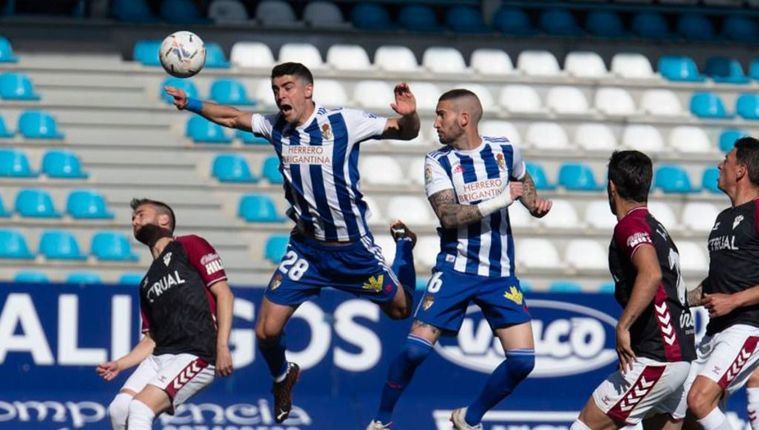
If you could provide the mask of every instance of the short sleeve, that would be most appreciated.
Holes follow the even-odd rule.
[[[454,188],[453,183],[439,162],[432,157],[428,156],[425,158],[424,173],[426,195],[429,197],[441,191]]]
[[[617,245],[620,250],[624,250],[624,254],[631,259],[636,251],[643,245],[647,245],[654,246],[651,234],[651,229],[644,219],[638,218],[634,218],[629,215],[619,222],[614,231],[614,237]]]
[[[525,164],[522,156],[521,151],[516,145],[512,145],[513,155],[511,175],[512,179],[520,180],[525,176],[526,170]]]
[[[341,112],[346,123],[346,126],[351,142],[355,143],[370,139],[375,139],[380,138],[384,131],[387,123],[387,118],[382,117],[356,109],[342,109]]]
[[[207,287],[211,287],[215,283],[227,279],[227,277],[221,259],[212,246],[204,239],[198,236],[192,235],[176,238],[183,246],[187,254],[188,262],[197,270]]]
[[[253,133],[260,135],[268,139],[271,138],[273,128],[278,114],[262,115],[257,113],[253,113],[251,121],[251,128]]]

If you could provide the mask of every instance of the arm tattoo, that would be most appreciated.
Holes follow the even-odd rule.
[[[687,301],[689,306],[694,307],[701,306],[703,298],[703,286],[704,282],[702,281],[696,288],[688,292],[687,293]]]
[[[476,205],[462,205],[455,202],[454,191],[449,189],[438,192],[429,197],[429,201],[441,223],[442,227],[447,228],[452,228],[482,220],[482,216]]]
[[[535,211],[537,196],[537,191],[534,182],[529,173],[525,172],[525,174],[521,182],[523,183],[523,193],[520,199],[525,208],[527,208],[531,212]]]
[[[442,331],[438,328],[427,323],[418,320],[414,320],[413,324],[412,325],[412,330],[419,328],[428,328],[434,335],[439,336],[440,336],[441,332]]]

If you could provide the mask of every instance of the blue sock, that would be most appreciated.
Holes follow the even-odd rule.
[[[480,394],[468,408],[465,416],[465,420],[468,424],[473,426],[479,424],[485,413],[510,394],[518,384],[526,378],[532,370],[535,364],[534,349],[514,349],[506,352],[506,359],[494,370]]]
[[[401,239],[396,242],[396,251],[392,267],[393,272],[397,275],[398,279],[405,291],[409,293],[413,298],[416,285],[416,275],[412,251],[412,241],[409,239]]]
[[[287,371],[288,367],[285,356],[285,336],[283,334],[275,339],[269,340],[258,340],[258,347],[267,364],[271,375],[276,380],[284,375]]]
[[[399,398],[412,378],[417,367],[426,359],[432,348],[432,344],[425,339],[410,334],[407,338],[402,351],[393,361],[390,366],[386,383],[383,388],[379,409],[374,419],[386,424],[392,420],[392,412]]]

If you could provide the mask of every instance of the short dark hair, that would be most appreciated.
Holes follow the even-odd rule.
[[[170,229],[173,234],[176,224],[176,218],[174,212],[170,206],[163,202],[145,198],[137,199],[139,198],[133,198],[130,203],[132,210],[137,210],[138,207],[145,205],[150,205],[155,207],[160,214],[164,214],[169,215],[170,219]]]
[[[478,99],[477,95],[473,92],[469,90],[465,89],[452,89],[442,94],[439,98],[439,101],[451,100],[456,99],[463,97],[473,97]]]
[[[310,84],[313,84],[313,76],[311,72],[307,67],[300,63],[292,62],[287,62],[275,66],[272,70],[271,75],[271,79],[282,76],[289,75],[295,76],[305,81]]]
[[[759,140],[752,137],[742,137],[735,142],[736,154],[736,161],[747,168],[750,182],[755,185],[759,185]]]
[[[647,155],[639,151],[631,150],[613,152],[608,165],[608,180],[615,184],[617,192],[621,198],[628,200],[642,203],[647,202],[653,174],[652,161]]]

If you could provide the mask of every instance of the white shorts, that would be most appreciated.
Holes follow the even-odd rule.
[[[686,411],[684,399],[688,396],[683,385],[689,373],[690,363],[685,361],[667,363],[639,357],[634,362],[631,370],[624,374],[619,371],[612,374],[595,389],[592,396],[596,405],[608,416],[617,422],[635,425],[645,418],[657,414],[666,413],[677,419],[683,419]]]
[[[173,410],[214,381],[215,373],[215,367],[204,360],[192,354],[164,354],[157,356],[151,355],[142,362],[127,380],[122,388],[138,393],[144,389],[148,384],[155,386],[165,391],[171,400],[173,406],[168,413],[173,414]]]
[[[729,395],[741,388],[747,381],[752,372],[759,364],[759,349],[757,345],[759,341],[759,328],[743,324],[735,324],[712,336],[704,336],[697,348],[697,359],[693,361],[686,385],[689,390],[697,375],[704,376],[714,381]]]

